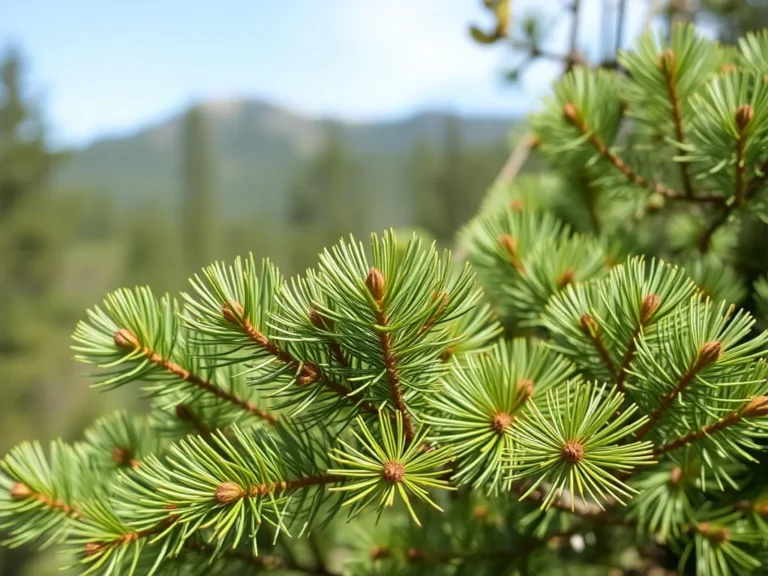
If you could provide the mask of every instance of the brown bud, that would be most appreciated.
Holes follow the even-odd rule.
[[[316,382],[318,378],[318,373],[315,367],[310,365],[304,365],[301,372],[296,380],[297,384],[301,386],[305,386],[310,384]]]
[[[730,63],[726,63],[722,65],[720,69],[721,73],[725,74],[729,74],[737,70],[739,68],[734,64]]]
[[[582,444],[574,440],[570,440],[563,446],[562,455],[563,460],[572,463],[580,462],[583,458],[584,451]]]
[[[675,466],[670,473],[670,477],[669,481],[672,486],[677,487],[681,484],[682,479],[683,475],[683,470],[679,466]]]
[[[132,453],[131,449],[127,447],[117,446],[112,451],[111,456],[113,461],[119,466],[127,466],[131,465],[132,461]]]
[[[500,246],[510,255],[514,257],[517,255],[517,244],[515,238],[511,235],[506,233],[502,233],[497,239]]]
[[[509,426],[511,425],[512,421],[512,416],[504,412],[499,412],[494,415],[491,426],[494,431],[495,432],[500,435],[504,433]]]
[[[659,296],[655,294],[649,294],[644,296],[641,302],[640,321],[642,325],[646,325],[658,308],[659,308],[661,301]]]
[[[579,323],[579,328],[587,334],[593,335],[598,334],[599,328],[596,322],[592,317],[587,314],[583,314],[580,318]]]
[[[455,354],[455,349],[452,347],[448,347],[441,355],[441,361],[446,362]]]
[[[676,60],[674,52],[670,49],[668,49],[659,56],[658,64],[661,69],[670,74],[674,69],[676,64]]]
[[[743,132],[753,119],[754,117],[754,110],[752,106],[748,104],[741,104],[737,109],[735,114],[735,118],[736,124],[740,132]]]
[[[754,511],[758,514],[762,516],[768,516],[768,502],[763,501],[761,502],[756,502],[751,506]]]
[[[128,349],[136,349],[140,347],[140,344],[137,337],[131,330],[125,328],[121,328],[114,333],[114,341],[117,346]]]
[[[715,362],[719,359],[722,351],[722,344],[718,341],[711,341],[702,345],[699,352],[698,360],[699,368]]]
[[[312,324],[316,327],[323,330],[331,330],[333,326],[331,321],[314,308],[312,308],[309,313],[309,319]]]
[[[389,549],[385,547],[381,546],[375,546],[370,550],[369,555],[370,559],[374,561],[379,559],[388,557],[391,553]]]
[[[446,309],[450,302],[450,298],[447,292],[441,291],[434,294],[432,298],[433,302],[439,302],[433,316],[437,317],[441,315]]]
[[[524,203],[520,200],[519,199],[515,199],[510,202],[510,209],[514,212],[519,212],[523,211],[524,207]]]
[[[25,484],[16,482],[18,483],[13,484],[10,490],[10,494],[13,500],[22,500],[28,498],[33,495],[33,490]]]
[[[231,300],[222,306],[222,315],[229,323],[237,325],[242,324],[245,318],[245,312],[243,307],[238,301]]]
[[[751,400],[749,404],[743,409],[743,417],[760,417],[768,415],[768,396],[760,396]]]
[[[473,517],[477,520],[481,521],[485,520],[488,516],[489,512],[487,507],[482,505],[477,505],[473,510]]]
[[[405,476],[405,467],[400,461],[389,461],[384,464],[382,472],[383,477],[388,481],[392,483],[397,483],[402,481]]]
[[[573,103],[567,102],[563,107],[563,115],[565,119],[569,122],[573,123],[577,123],[579,119],[578,113],[576,108]]]
[[[409,548],[406,553],[409,560],[414,562],[423,559],[423,552],[417,548]]]
[[[382,302],[386,289],[386,281],[381,271],[374,267],[369,270],[369,273],[365,281],[366,286],[373,297],[377,302]]]
[[[175,413],[178,418],[183,421],[187,421],[191,420],[192,416],[191,412],[186,405],[182,404],[178,404],[175,408]]]
[[[532,134],[530,135],[529,136],[529,144],[532,150],[535,150],[540,146],[541,142],[540,138],[537,136]]]
[[[535,384],[533,380],[529,379],[523,379],[518,382],[517,387],[517,392],[524,397],[529,398],[533,396],[535,389]]]
[[[720,544],[724,543],[730,539],[730,532],[727,528],[718,526],[719,527],[713,527],[710,522],[705,522],[698,524],[697,529],[698,532],[710,540]]]
[[[559,288],[563,288],[572,283],[573,283],[575,276],[575,271],[571,268],[567,268],[563,273],[559,275],[556,281]]]
[[[106,548],[106,545],[102,543],[90,542],[85,544],[84,550],[86,557],[91,557],[96,555]]]
[[[245,495],[245,491],[235,482],[223,482],[217,487],[215,493],[215,498],[218,503],[223,504],[230,504],[240,499]]]

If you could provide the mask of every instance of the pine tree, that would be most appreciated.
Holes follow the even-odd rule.
[[[11,50],[0,57],[0,370],[4,377],[0,390],[0,418],[3,422],[4,434],[0,442],[0,450],[5,451],[25,436],[33,434],[41,436],[58,432],[35,420],[45,398],[55,398],[58,392],[49,385],[58,350],[51,349],[66,346],[66,335],[55,331],[56,325],[49,320],[58,310],[51,291],[62,247],[66,238],[66,218],[60,204],[47,193],[47,181],[58,157],[47,149],[43,127],[34,107],[24,88],[24,63],[19,53]],[[29,556],[24,551],[1,551],[0,556],[0,574],[12,576],[22,570]],[[54,419],[53,426],[62,425],[60,420]]]
[[[198,105],[188,111],[183,121],[181,141],[182,150],[181,171],[183,186],[182,208],[183,220],[182,224],[186,266],[188,270],[195,270],[214,258],[217,236],[216,204],[213,188],[213,165],[211,143],[204,110]]]
[[[285,280],[274,265],[248,258],[207,266],[180,298],[157,297],[147,288],[116,291],[91,310],[73,333],[78,360],[98,366],[95,385],[103,390],[139,385],[153,400],[148,414],[117,413],[100,420],[76,443],[20,444],[0,464],[0,516],[14,546],[57,542],[70,564],[83,574],[561,574],[563,565],[586,574],[608,573],[608,567],[643,573],[658,569],[715,576],[760,573],[768,551],[768,490],[764,470],[768,414],[767,333],[756,329],[756,316],[739,305],[748,294],[762,323],[768,310],[768,279],[747,286],[733,263],[741,224],[749,215],[763,215],[768,187],[768,32],[745,36],[737,49],[725,48],[680,25],[668,40],[648,33],[620,57],[617,71],[574,66],[530,123],[538,150],[553,166],[548,179],[526,176],[492,187],[475,217],[459,233],[470,260],[463,264],[415,237],[405,241],[388,232],[364,244],[351,239],[338,242],[303,276]]]
[[[415,225],[433,235],[441,235],[446,222],[442,203],[438,194],[437,183],[438,159],[436,150],[426,135],[420,135],[416,140],[410,156],[407,171],[408,184],[414,204],[412,212],[415,216]]]

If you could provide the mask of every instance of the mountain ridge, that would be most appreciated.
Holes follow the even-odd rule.
[[[446,119],[452,117],[459,119],[463,145],[470,148],[504,146],[510,130],[520,122],[520,118],[488,115],[456,116],[443,110],[425,110],[402,118],[375,122],[352,122],[330,117],[313,117],[264,100],[252,99],[220,99],[201,102],[201,106],[207,115],[216,173],[215,181],[223,214],[236,217],[246,211],[257,213],[260,218],[284,221],[288,210],[288,192],[302,166],[319,150],[329,129],[335,127],[349,155],[360,165],[363,176],[359,187],[366,195],[390,197],[394,203],[409,201],[403,194],[405,167],[414,144],[421,138],[436,146],[442,145]],[[68,160],[54,175],[54,185],[58,190],[109,194],[122,207],[134,207],[147,198],[174,206],[181,195],[179,179],[179,139],[183,111],[123,134],[114,134],[98,139],[73,151]],[[390,214],[386,221],[402,221],[404,217]]]

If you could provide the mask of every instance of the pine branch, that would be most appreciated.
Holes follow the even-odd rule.
[[[566,103],[563,108],[563,113],[566,120],[578,129],[586,137],[588,142],[596,149],[598,153],[624,176],[628,181],[672,200],[682,200],[700,203],[711,203],[722,204],[726,200],[722,195],[701,195],[688,197],[680,194],[663,183],[651,181],[638,174],[628,166],[621,158],[611,151],[608,147],[586,123],[581,117],[573,103]]]
[[[736,204],[741,205],[745,200],[744,178],[746,169],[744,156],[747,136],[746,128],[754,116],[754,112],[751,106],[744,104],[739,107],[736,113],[736,122],[739,133],[737,141],[736,160],[736,164],[735,169],[736,173],[735,182],[735,191],[734,195]]]
[[[676,61],[674,52],[670,49],[660,56],[660,66],[664,74],[666,81],[667,92],[671,105],[676,137],[677,141],[681,144],[685,143],[680,102],[678,97],[675,76]],[[679,163],[685,196],[691,199],[694,195],[687,163]]]
[[[18,481],[11,487],[10,492],[11,498],[16,501],[31,500],[37,501],[51,510],[60,512],[62,515],[77,519],[82,517],[82,512],[77,508],[59,499],[54,499],[47,495],[35,491],[27,485]]]
[[[722,349],[721,343],[717,341],[711,341],[702,345],[693,364],[681,377],[677,384],[662,398],[658,407],[650,414],[648,419],[644,425],[637,430],[636,437],[637,441],[641,439],[651,430],[664,414],[669,409],[673,402],[688,386],[696,377],[703,368],[717,361],[721,353]]]
[[[234,482],[223,482],[217,487],[215,497],[216,501],[221,504],[231,504],[241,499],[252,497],[256,498],[268,495],[277,495],[292,492],[303,488],[338,483],[344,480],[343,476],[335,474],[327,474],[300,478],[288,481],[281,481],[272,483],[260,484],[245,488]]]
[[[636,341],[643,329],[647,324],[654,313],[658,308],[661,302],[659,296],[655,294],[649,294],[644,296],[641,302],[640,319],[640,324],[633,332],[620,368],[618,372],[618,376],[616,380],[616,386],[620,391],[624,391],[625,387],[625,383],[629,368],[637,351],[637,343]]]
[[[618,371],[603,341],[599,327],[593,318],[587,314],[583,314],[578,325],[580,329],[590,340],[593,344],[598,354],[608,370],[611,377],[614,381],[618,381]]]
[[[296,358],[288,351],[281,348],[253,325],[245,315],[242,305],[237,302],[232,301],[222,307],[222,313],[225,319],[232,324],[240,327],[253,342],[271,355],[292,368],[297,375],[296,382],[301,387],[310,385],[314,383],[319,383],[331,392],[349,401],[360,408],[375,415],[378,411],[376,407],[368,402],[360,402],[351,395],[349,390],[339,383],[331,379],[321,371],[319,367],[312,363],[302,361]],[[337,349],[336,353],[345,361],[340,347],[336,344]]]
[[[739,423],[744,419],[768,415],[768,397],[762,396],[752,400],[749,404],[737,410],[731,412],[714,422],[665,444],[654,449],[654,454],[659,455],[679,449],[702,439],[713,435]]]
[[[323,316],[320,312],[313,308],[310,312],[309,318],[313,325],[319,328],[327,331],[331,331],[333,327],[332,322],[327,318]],[[334,339],[329,346],[331,354],[341,367],[346,368],[350,367],[349,361],[343,351],[339,342]]]
[[[112,540],[89,542],[85,545],[85,556],[94,556],[103,553],[109,549],[131,544],[140,540],[146,539],[161,533],[177,522],[178,517],[171,512],[168,517],[158,525],[145,529],[127,532]]]
[[[700,235],[697,243],[699,250],[703,253],[708,251],[711,245],[711,240],[714,234],[728,219],[733,211],[744,204],[757,194],[768,179],[768,157],[760,166],[758,172],[745,187],[744,183],[745,169],[743,156],[746,140],[745,128],[751,120],[754,113],[749,105],[741,105],[737,111],[736,116],[737,127],[739,128],[739,135],[737,146],[736,180],[734,201],[723,205],[720,213]]]
[[[237,396],[206,380],[182,367],[169,359],[164,358],[149,347],[142,347],[136,335],[127,328],[120,328],[114,335],[115,344],[123,349],[137,351],[146,357],[147,361],[180,378],[195,385],[206,392],[222,400],[229,402],[258,417],[273,425],[277,424],[277,417],[261,409],[251,402]]]
[[[366,279],[366,284],[373,300],[375,314],[380,345],[384,360],[386,374],[390,387],[395,408],[402,415],[405,435],[408,444],[412,441],[415,435],[415,430],[404,401],[396,359],[394,355],[391,333],[388,329],[389,321],[383,306],[383,301],[386,285],[386,281],[381,271],[376,268],[371,268]]]

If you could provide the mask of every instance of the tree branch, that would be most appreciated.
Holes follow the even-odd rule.
[[[675,77],[676,62],[675,53],[670,49],[662,54],[660,60],[660,66],[665,76],[668,97],[672,107],[672,113],[675,130],[676,138],[679,143],[683,144],[685,140],[683,129],[682,115],[680,103],[677,93],[677,89]],[[680,168],[685,197],[692,198],[694,193],[687,163],[681,162],[679,163]]]
[[[722,351],[722,345],[717,341],[711,341],[702,345],[693,364],[682,376],[676,385],[662,398],[658,407],[650,414],[648,419],[644,425],[637,430],[635,439],[640,440],[647,434],[660,419],[669,408],[674,400],[679,396],[695,378],[703,368],[717,361]]]
[[[658,308],[661,302],[659,296],[655,294],[648,294],[642,298],[640,310],[639,326],[633,331],[620,367],[617,373],[616,382],[616,386],[618,390],[623,392],[625,388],[625,383],[629,368],[633,360],[637,350],[637,346],[636,341],[643,329],[648,323],[653,314]]]
[[[714,422],[665,444],[654,448],[654,454],[659,455],[679,449],[699,440],[705,437],[713,435],[739,423],[746,418],[751,418],[768,415],[768,397],[762,396],[754,399],[747,405],[737,410],[731,412]]]
[[[585,122],[580,116],[575,106],[571,103],[567,103],[562,109],[566,120],[576,127],[587,139],[597,152],[615,168],[630,182],[673,200],[683,200],[701,203],[724,203],[725,198],[718,195],[702,195],[690,197],[684,196],[662,183],[653,182],[643,177],[627,166],[623,160],[610,150],[607,146]]]
[[[743,155],[745,143],[745,137],[744,132],[747,125],[751,121],[753,114],[751,106],[743,105],[737,109],[736,122],[740,133],[737,146],[736,185],[734,201],[723,205],[720,213],[700,235],[697,243],[699,250],[703,253],[708,251],[711,246],[711,240],[714,234],[728,219],[733,211],[747,202],[757,194],[768,179],[768,158],[765,159],[758,169],[755,175],[745,187],[743,183],[745,170]]]
[[[322,372],[318,366],[310,362],[304,362],[294,357],[287,351],[282,349],[254,326],[250,322],[245,316],[241,305],[236,302],[230,302],[222,308],[223,315],[227,321],[240,327],[253,342],[271,355],[294,369],[297,375],[296,382],[299,386],[307,386],[313,383],[318,383],[331,392],[347,400],[363,410],[374,414],[378,413],[377,407],[368,402],[360,401],[351,395],[351,391]]]
[[[10,496],[14,501],[34,500],[42,504],[46,507],[52,510],[57,511],[66,516],[73,518],[82,518],[82,512],[77,508],[59,499],[52,498],[48,495],[37,492],[27,485],[17,481],[10,489]]]
[[[579,328],[592,342],[598,354],[608,370],[611,377],[614,381],[618,381],[618,371],[602,339],[599,327],[593,318],[587,314],[582,314],[579,324]]]
[[[231,403],[249,412],[273,425],[277,424],[277,417],[261,409],[251,402],[233,394],[191,372],[170,360],[164,358],[148,347],[142,347],[135,334],[126,328],[121,328],[115,333],[114,340],[117,345],[125,349],[139,351],[149,362],[178,377],[183,380],[191,383],[199,388],[220,399]]]
[[[387,330],[389,321],[383,307],[383,298],[385,293],[386,281],[381,271],[376,268],[371,268],[366,279],[366,285],[373,299],[374,309],[379,340],[384,362],[385,369],[395,408],[402,414],[405,436],[408,443],[412,441],[415,435],[414,427],[405,404],[396,359],[394,355],[391,333]]]

